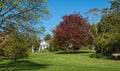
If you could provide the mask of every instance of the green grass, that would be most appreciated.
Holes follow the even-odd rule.
[[[15,64],[9,60],[1,60],[0,63],[0,71],[120,71],[120,63],[119,61],[104,59],[91,58],[89,57],[89,53],[85,53],[82,51],[83,52],[69,53],[71,52],[65,53],[58,53],[42,52],[32,53],[28,58],[20,60]]]

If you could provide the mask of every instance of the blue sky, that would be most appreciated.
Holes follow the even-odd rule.
[[[55,27],[57,25],[62,21],[62,16],[71,14],[75,12],[80,12],[80,13],[84,18],[84,13],[90,9],[93,8],[98,8],[103,9],[101,8],[109,7],[109,5],[108,0],[48,0],[48,3],[47,4],[49,8],[52,15],[50,18],[44,21],[44,25],[46,29],[46,30],[45,34],[50,33],[48,34],[52,34],[51,31],[51,29]]]

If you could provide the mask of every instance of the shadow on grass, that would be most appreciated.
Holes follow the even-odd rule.
[[[26,71],[24,70],[33,71],[39,69],[47,68],[49,65],[47,64],[39,64],[34,62],[26,61],[17,61],[16,63],[12,62],[5,64],[0,64],[0,71]]]
[[[104,56],[103,59],[109,60],[120,61],[120,57],[116,58],[112,56]]]
[[[87,53],[91,53],[93,51],[62,51],[60,52],[56,52],[56,54],[76,54]]]

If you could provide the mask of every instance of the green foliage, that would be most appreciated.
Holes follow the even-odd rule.
[[[104,37],[100,36],[99,36],[94,40],[94,44],[95,44],[97,48],[96,49],[98,53],[99,53],[99,52],[104,54],[107,53],[109,54],[114,53],[118,53],[120,49],[119,46],[120,48],[120,42],[119,44],[120,40],[120,34],[119,33],[116,33],[112,34],[105,34]],[[108,51],[109,51],[109,52],[108,53]]]
[[[49,46],[48,51],[53,52],[54,51],[58,51],[59,50],[59,46],[52,40],[50,42],[50,48]]]
[[[107,47],[105,45],[107,44],[106,39],[101,37],[102,36],[98,36],[94,41],[93,43],[99,47]]]
[[[106,14],[108,15],[104,15],[102,18],[100,23],[101,27],[101,31],[104,32],[116,33],[116,32],[120,33],[120,28],[119,30],[120,26],[119,23],[120,25],[120,18],[119,20],[120,16],[120,15],[112,14]]]
[[[48,0],[41,0],[43,3],[47,1]]]
[[[34,34],[35,35],[31,35],[29,36],[29,40],[30,46],[28,47],[32,47],[33,46],[35,51],[38,50],[40,43],[39,45],[40,41],[40,40],[38,36]]]
[[[112,12],[115,14],[119,14],[120,16],[120,1],[118,0],[114,0],[113,2],[112,0],[111,6]]]
[[[15,61],[18,59],[23,58],[28,56],[28,51],[27,53],[28,49],[28,46],[26,38],[23,34],[10,34],[12,35],[8,35],[8,39],[5,40],[7,41],[3,44],[4,45],[0,47],[2,48],[4,52],[4,56],[10,58],[8,59],[13,59]]]
[[[46,3],[48,1],[46,0],[0,0],[0,29],[5,30],[4,26],[5,26],[12,23],[13,24],[18,27],[19,30],[23,32],[35,33],[39,34],[42,33],[42,30],[41,30],[43,27],[42,28],[40,19],[43,18],[45,19],[47,15],[48,17],[49,13],[49,10]]]
[[[48,40],[48,41],[52,40],[52,36],[49,34],[47,34],[44,38],[44,40]]]
[[[89,50],[90,46],[88,45],[80,47],[80,50]]]
[[[92,24],[90,27],[89,32],[94,39],[98,36],[98,29],[99,25],[96,23],[97,24]]]
[[[39,44],[39,40],[38,36],[34,34],[35,35],[30,35],[26,33],[20,32],[19,31],[17,27],[13,24],[7,24],[9,25],[5,26],[6,30],[4,30],[4,31],[0,33],[0,38],[1,36],[0,40],[1,44],[0,42],[0,48],[2,52],[0,53],[1,55],[6,57],[10,59],[14,59],[15,62],[17,59],[23,58],[28,56],[28,49],[33,46],[34,46],[34,49],[37,50],[38,50]]]
[[[97,53],[96,56],[96,58],[102,58],[103,56],[103,54],[99,53]]]
[[[98,25],[97,29],[98,31],[98,35],[95,39],[93,43],[94,43],[96,47],[97,53],[101,53],[107,55],[111,55],[113,53],[120,53],[120,47],[119,49],[120,45],[120,42],[119,44],[120,40],[120,28],[119,30],[120,26],[120,14],[119,16],[117,6],[119,5],[117,1],[118,0],[116,0],[112,2],[111,7],[111,11],[110,12],[103,15],[101,20]]]
[[[103,56],[103,54],[99,53],[91,53],[89,56],[89,57],[94,58],[102,58]]]
[[[96,57],[96,53],[92,53],[88,56],[92,58]]]

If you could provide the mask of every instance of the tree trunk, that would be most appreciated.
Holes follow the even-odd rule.
[[[14,63],[18,62],[17,61],[17,56],[15,51],[14,58]]]

